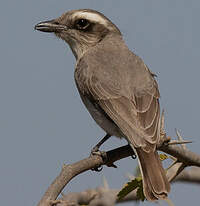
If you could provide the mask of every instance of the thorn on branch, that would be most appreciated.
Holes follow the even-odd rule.
[[[177,137],[179,141],[183,141],[184,143],[184,140],[181,135],[179,131],[177,131],[179,130],[175,128],[175,130]],[[182,147],[182,148],[186,150],[187,150],[186,144],[185,146],[184,144],[180,146]],[[189,143],[193,143],[190,141],[185,141],[185,142]]]
[[[107,181],[104,175],[103,177],[103,188],[107,190],[109,190],[109,186]]]
[[[191,143],[193,142],[191,141],[179,141],[173,140],[169,142],[168,145],[175,145],[180,144],[181,145]],[[185,146],[186,145],[184,145],[184,146]],[[184,149],[185,149],[185,148],[184,147]]]

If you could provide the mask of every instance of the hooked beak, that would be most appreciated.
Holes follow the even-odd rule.
[[[35,25],[35,30],[38,30],[44,32],[60,32],[64,30],[67,30],[67,27],[64,25],[59,24],[56,20],[49,20],[51,21],[47,21],[41,22]]]

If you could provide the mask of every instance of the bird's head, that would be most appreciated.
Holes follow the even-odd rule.
[[[88,9],[82,9],[78,10],[73,10],[65,13],[58,18],[48,21],[41,22],[36,25],[34,29],[45,32],[53,32],[58,37],[62,39],[68,43],[72,50],[76,58],[80,58],[88,49],[94,46],[104,39],[108,34],[112,34],[121,35],[120,31],[112,22],[101,13],[94,10]]]

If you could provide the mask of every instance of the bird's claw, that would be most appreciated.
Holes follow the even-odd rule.
[[[106,161],[107,157],[107,155],[105,151],[98,151],[100,150],[96,147],[94,147],[91,151],[91,157],[93,155],[97,155],[101,157],[103,160],[104,161]],[[98,172],[102,171],[103,167],[104,166],[100,166],[93,168],[90,170]]]
[[[98,150],[94,150],[93,151],[94,147],[91,152],[91,155],[97,155],[101,157],[102,157],[103,161],[106,161],[107,157],[107,155],[105,151],[101,151],[97,149]]]
[[[130,157],[133,159],[136,159],[137,158],[136,154],[134,154]]]
[[[103,166],[98,166],[100,167],[96,167],[91,169],[92,171],[101,172],[103,168]]]

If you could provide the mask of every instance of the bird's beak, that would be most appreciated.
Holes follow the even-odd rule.
[[[51,21],[47,21],[41,22],[37,24],[36,24],[34,28],[37,30],[44,32],[60,32],[67,29],[68,28],[64,25],[58,24],[60,23],[55,20],[49,20]]]

